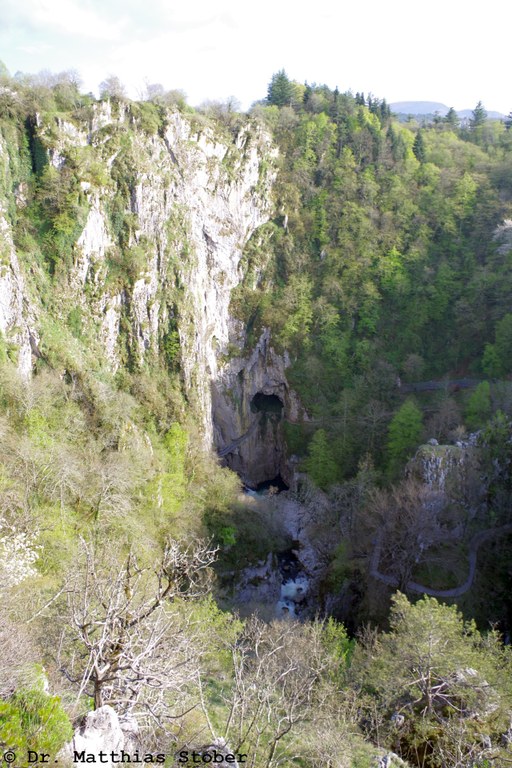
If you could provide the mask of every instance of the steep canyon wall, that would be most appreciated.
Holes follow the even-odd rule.
[[[86,116],[67,118],[34,116],[30,141],[45,152],[45,161],[28,185],[36,196],[38,187],[51,182],[58,189],[59,181],[72,173],[76,183],[72,189],[83,219],[66,260],[55,256],[52,279],[44,275],[44,266],[26,246],[16,247],[16,216],[8,212],[30,207],[30,189],[22,195],[9,167],[14,149],[2,137],[0,143],[3,180],[0,207],[1,268],[0,277],[0,327],[6,343],[15,349],[20,372],[29,376],[49,321],[64,324],[71,313],[79,313],[84,337],[92,340],[111,373],[128,364],[141,368],[160,358],[168,349],[179,362],[184,389],[202,424],[205,445],[217,447],[224,459],[252,485],[286,472],[282,421],[285,416],[296,418],[301,407],[286,381],[287,359],[273,350],[269,331],[265,329],[254,347],[248,349],[244,325],[229,314],[231,294],[243,279],[242,250],[253,233],[273,215],[272,190],[277,171],[277,152],[264,128],[247,119],[235,129],[213,124],[199,115],[168,111],[157,126],[147,124],[133,105],[102,103],[93,105]],[[262,413],[253,407],[255,394],[279,397],[283,413]]]

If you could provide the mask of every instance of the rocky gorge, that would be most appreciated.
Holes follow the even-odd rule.
[[[83,336],[93,338],[100,357],[114,374],[129,356],[137,366],[162,354],[165,345],[173,344],[187,395],[196,403],[206,446],[214,447],[251,487],[288,472],[279,413],[269,411],[265,402],[277,397],[283,416],[296,420],[303,408],[286,380],[287,357],[274,351],[268,329],[264,329],[253,349],[247,347],[244,325],[230,313],[231,294],[244,278],[242,256],[245,244],[272,214],[272,188],[277,151],[267,133],[255,123],[247,123],[234,132],[215,130],[177,111],[168,114],[158,135],[148,133],[126,106],[106,103],[96,105],[87,119],[71,122],[57,118],[50,124],[38,117],[31,129],[31,141],[41,149],[50,167],[61,174],[69,165],[76,169],[75,187],[83,223],[59,281],[58,316],[64,322],[70,311],[79,312]],[[44,326],[50,312],[41,302],[41,271],[27,253],[17,254],[6,212],[12,205],[24,206],[22,196],[14,199],[5,192],[0,202],[3,263],[0,280],[1,302],[0,330],[16,350],[19,370],[29,377],[40,339],[44,350]],[[0,147],[5,182],[10,178],[9,151],[3,139]],[[129,276],[122,275],[122,258],[135,260]],[[119,179],[120,168],[129,169],[129,181]],[[88,161],[77,168],[77,155]]]

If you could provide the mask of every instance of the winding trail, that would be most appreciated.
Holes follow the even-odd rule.
[[[449,597],[458,597],[466,593],[472,585],[474,578],[477,560],[477,553],[480,546],[485,542],[502,535],[512,532],[512,522],[499,527],[480,532],[474,535],[470,542],[468,556],[469,568],[468,577],[463,584],[451,589],[441,590],[429,588],[412,581],[406,582],[405,590],[442,598]],[[383,537],[383,529],[381,528],[378,533],[370,563],[370,575],[382,582],[394,588],[400,588],[399,579],[394,576],[383,574],[378,570],[381,553]]]

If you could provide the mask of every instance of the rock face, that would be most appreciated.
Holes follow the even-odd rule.
[[[97,762],[110,767],[119,764],[122,751],[130,755],[137,751],[138,743],[136,722],[130,721],[121,723],[115,710],[109,704],[87,714],[82,726],[75,731],[72,741],[65,746],[57,756],[58,762],[65,765],[72,765],[77,763],[73,759],[75,753],[84,753],[95,758],[86,759],[82,762]],[[104,753],[108,757],[100,759],[100,752]],[[111,759],[111,753],[114,753],[114,760]]]
[[[479,464],[479,453],[476,443],[476,435],[471,435],[466,442],[459,442],[455,445],[439,445],[427,444],[420,447],[415,455],[407,465],[406,474],[419,480],[427,486],[433,492],[440,494],[445,502],[452,501],[461,503],[472,518],[484,503],[486,488],[481,476],[481,470]],[[466,503],[471,498],[471,509]]]
[[[247,762],[248,755],[241,753],[234,753],[223,738],[216,738],[207,744],[193,749],[186,750],[188,761],[203,764],[210,763],[223,765],[227,764],[235,768],[239,768],[239,759],[243,763]],[[176,766],[183,765],[183,760],[185,756],[181,756],[174,765]],[[194,752],[196,756],[194,759]]]
[[[457,481],[459,473],[464,469],[469,454],[463,448],[453,445],[429,445],[420,446],[415,456],[408,466],[408,472],[417,476],[433,490],[444,492]]]
[[[241,476],[248,486],[253,487],[281,476],[285,483],[290,483],[290,470],[287,462],[284,438],[284,420],[295,422],[307,416],[296,395],[289,386],[286,378],[287,356],[277,354],[271,345],[270,332],[265,328],[249,357],[236,357],[227,364],[212,385],[212,397],[215,420],[214,442],[221,456],[225,457],[226,463]]]
[[[0,196],[0,330],[8,346],[12,346],[16,356],[18,368],[24,378],[29,377],[32,369],[32,346],[37,347],[37,333],[35,329],[35,311],[29,299],[22,273],[14,246],[7,210],[7,201]],[[2,168],[4,177],[8,177],[8,156],[4,140],[0,134],[0,164]]]
[[[1,143],[0,149],[7,182],[0,186],[0,233],[3,262],[0,273],[0,331],[18,348],[20,371],[30,375],[31,357],[46,315],[65,324],[70,313],[79,314],[84,333],[97,342],[98,352],[113,372],[128,362],[136,368],[166,356],[170,348],[178,361],[185,389],[202,423],[205,445],[223,448],[246,433],[257,415],[260,422],[237,451],[226,454],[226,462],[252,484],[286,473],[281,419],[297,413],[298,404],[285,379],[286,360],[273,350],[266,330],[253,350],[246,351],[241,325],[229,315],[230,295],[243,279],[242,250],[254,231],[271,218],[277,152],[264,128],[249,119],[236,129],[209,122],[205,117],[169,110],[156,125],[145,123],[138,105],[112,105],[107,102],[91,106],[87,118],[76,115],[67,120],[36,115],[32,122],[33,138],[46,153],[46,162],[59,174],[74,173],[84,224],[71,249],[68,262],[58,262],[58,279],[50,289],[54,306],[49,308],[38,298],[29,255],[15,253],[11,228],[6,212],[9,205],[27,206],[27,201],[9,180],[9,154]],[[255,412],[252,402],[256,394],[275,395],[282,403],[282,414]],[[239,357],[225,363],[232,345],[238,345]]]
[[[261,514],[262,509],[257,506],[251,511],[252,504],[261,505],[278,520],[283,541],[283,550],[273,554],[269,553],[265,560],[246,566],[237,576],[235,590],[235,601],[243,613],[256,612],[266,620],[278,619],[297,619],[312,618],[318,608],[322,581],[326,576],[325,548],[322,543],[315,541],[318,530],[318,520],[324,518],[328,511],[329,500],[324,493],[311,486],[302,499],[292,490],[270,496],[250,493],[248,514]],[[295,474],[292,485],[305,477]]]

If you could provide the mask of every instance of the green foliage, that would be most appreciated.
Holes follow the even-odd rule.
[[[78,339],[82,338],[82,310],[78,307],[74,307],[68,314],[67,322],[71,332],[74,337]]]
[[[494,236],[497,225],[511,217],[511,135],[477,108],[469,129],[460,129],[454,112],[423,126],[395,123],[384,100],[293,82],[283,70],[272,77],[266,100],[252,111],[279,144],[279,159],[262,156],[252,195],[270,195],[274,219],[256,230],[245,247],[241,269],[245,277],[232,297],[231,312],[244,321],[248,352],[265,326],[271,329],[272,344],[288,356],[287,378],[312,417],[302,425],[285,423],[288,451],[300,454],[313,481],[329,493],[328,543],[323,542],[324,512],[313,535],[330,565],[323,585],[353,601],[353,621],[384,616],[384,603],[371,587],[361,596],[364,574],[352,553],[354,540],[366,558],[374,526],[366,517],[368,488],[376,483],[375,465],[396,477],[421,438],[423,414],[438,435],[455,436],[466,395],[423,395],[402,405],[400,392],[430,379],[457,379],[482,368],[490,378],[507,377],[512,370],[511,262],[505,229]],[[222,549],[218,569],[223,597],[232,593],[233,572],[290,546],[274,499],[261,502],[240,498],[239,479],[205,451],[191,392],[183,395],[180,337],[187,332],[182,301],[183,264],[191,263],[191,240],[186,211],[175,205],[165,226],[168,248],[144,239],[132,203],[135,189],[153,161],[142,149],[149,135],[152,152],[165,125],[165,107],[183,99],[154,88],[148,102],[124,104],[125,121],[97,130],[87,147],[73,147],[71,134],[59,134],[63,119],[79,128],[94,118],[94,98],[81,96],[72,77],[17,78],[15,99],[8,73],[1,71],[0,118],[0,197],[13,231],[28,296],[38,296],[37,343],[41,354],[32,383],[22,383],[15,373],[16,349],[8,334],[0,339],[0,401],[2,405],[0,487],[1,511],[38,533],[38,577],[30,586],[30,606],[44,606],[62,585],[63,573],[75,558],[78,536],[85,533],[127,551],[137,541],[141,559],[148,561],[170,533],[189,540],[208,533]],[[464,623],[456,610],[425,599],[413,606],[400,596],[394,602],[388,633],[374,636],[373,646],[348,641],[344,628],[331,620],[323,626],[293,625],[284,645],[275,641],[280,631],[270,624],[265,639],[272,660],[289,647],[294,675],[300,657],[299,695],[316,649],[321,663],[309,707],[298,711],[302,729],[295,742],[285,740],[278,759],[284,764],[347,761],[367,766],[376,752],[353,734],[362,722],[372,738],[417,765],[470,763],[469,746],[488,733],[498,749],[510,663],[508,653]],[[233,696],[235,714],[244,710],[236,696],[253,695],[245,675],[256,657],[253,645],[237,679],[232,663],[242,651],[240,623],[208,602],[194,608],[194,638],[202,635],[204,692],[217,733],[230,717],[226,702]],[[482,383],[467,399],[464,418],[469,428],[483,427],[479,457],[489,482],[486,513],[491,520],[509,521],[511,504],[510,395],[505,382]],[[7,746],[52,751],[70,732],[57,699],[27,687],[5,697],[0,704],[0,737]],[[170,266],[156,298],[171,320],[160,332],[159,353],[139,363],[132,337],[129,296],[156,251]],[[88,197],[99,192],[113,243],[104,263],[93,263],[83,305],[72,306],[68,293],[76,243],[88,214]],[[114,378],[103,360],[86,303],[97,305],[107,270],[108,292],[123,292],[121,325],[125,354]],[[211,130],[230,142],[244,120],[230,102],[191,117],[191,132]],[[195,678],[188,682],[192,710],[175,725],[189,736],[204,729]],[[238,150],[233,143],[222,164],[223,179],[237,180]],[[116,115],[124,88],[114,77],[102,85]],[[261,687],[282,718],[286,704],[271,680]],[[405,729],[398,733],[390,718],[395,711],[406,713]],[[469,685],[466,670],[474,669],[489,685]],[[494,543],[498,558],[508,563],[506,540]],[[0,268],[10,261],[10,243],[0,245]],[[62,620],[55,611],[55,638],[40,641],[57,645]],[[508,596],[501,596],[496,616],[505,615]],[[411,512],[409,498],[394,511]],[[58,148],[59,168],[48,162]],[[394,540],[405,530],[399,516]],[[250,124],[250,143],[261,129]],[[33,638],[42,636],[35,618]],[[466,714],[481,707],[480,719]]]
[[[487,476],[488,489],[487,494],[487,501],[490,517],[495,518],[500,518],[507,522],[509,521],[512,496],[512,478],[510,470],[512,463],[512,445],[510,439],[512,431],[512,424],[510,420],[502,411],[498,410],[487,423],[480,433],[479,440],[481,445],[482,463]]]
[[[470,120],[470,125],[471,129],[475,131],[484,124],[487,119],[487,113],[481,101],[479,101],[473,111],[472,116]]]
[[[282,107],[296,103],[300,100],[301,89],[299,85],[289,79],[284,69],[273,75],[268,87],[267,98],[268,104]]]
[[[374,394],[360,379],[370,379],[377,366],[390,366],[401,373],[414,355],[423,360],[423,379],[447,377],[461,365],[477,368],[492,328],[492,319],[507,314],[506,295],[512,288],[509,260],[493,246],[493,231],[508,205],[498,198],[508,176],[498,157],[487,154],[486,144],[469,142],[452,118],[419,128],[391,122],[385,103],[373,98],[330,91],[326,86],[307,86],[302,103],[290,104],[290,78],[282,71],[271,82],[266,106],[256,110],[272,129],[283,158],[275,190],[276,214],[269,240],[253,236],[248,253],[248,278],[236,297],[235,311],[246,321],[251,343],[262,326],[270,326],[279,345],[290,352],[293,364],[289,374],[302,399],[324,423],[330,423],[334,443],[352,443],[352,469],[368,446],[359,437],[359,425],[345,423],[342,434],[335,424],[339,387],[358,389],[357,409],[364,411]],[[378,399],[389,413],[397,409],[391,387]],[[491,366],[488,349],[482,366],[492,376],[498,375],[499,361]],[[384,447],[381,441],[370,446],[377,463]],[[494,263],[504,282],[493,279]],[[501,167],[500,181],[494,174]]]
[[[125,287],[132,286],[137,280],[141,278],[143,272],[147,269],[148,261],[147,244],[143,241],[138,244],[130,247],[114,247],[109,250],[108,257],[108,265],[109,273],[108,277],[112,284],[119,284]]]
[[[73,247],[84,227],[88,212],[88,204],[80,188],[77,176],[66,166],[60,171],[49,165],[43,169],[39,179],[31,214],[39,233],[42,249],[50,274],[54,275],[58,269],[69,268],[71,262]]]
[[[7,362],[8,356],[8,345],[4,337],[3,333],[0,332],[0,366]]]
[[[417,160],[422,163],[426,161],[426,151],[423,133],[420,129],[416,135],[413,146],[413,152]]]
[[[131,117],[134,122],[142,131],[149,135],[156,135],[162,130],[163,122],[163,112],[156,104],[146,101],[147,102],[132,103],[130,106]]]
[[[482,366],[487,374],[494,377],[503,376],[512,371],[512,314],[508,313],[496,324],[495,331],[495,343],[486,345],[482,362]]]
[[[460,123],[457,113],[453,107],[450,107],[446,115],[443,119],[443,122],[447,124],[452,130],[458,128]]]
[[[39,753],[45,752],[54,758],[61,747],[72,738],[73,731],[71,723],[61,704],[58,696],[52,696],[44,691],[42,680],[35,686],[18,690],[6,700],[0,702],[0,743],[4,749],[15,750],[24,754],[26,759],[28,749]]]
[[[32,119],[28,117],[27,121],[27,125],[29,136],[29,144],[32,163],[32,167],[36,176],[40,177],[48,165],[48,157],[46,149],[40,137],[37,135],[34,123]]]
[[[313,317],[313,312],[311,298],[311,284],[307,278],[299,275],[293,275],[284,289],[278,311],[282,312],[286,317],[282,330],[278,338],[283,347],[296,350],[303,346],[308,346],[308,339]]]
[[[349,576],[351,572],[351,565],[349,561],[347,550],[347,543],[343,540],[335,549],[333,558],[329,566],[329,570],[327,578],[329,589],[336,594],[341,590],[345,581]]]
[[[391,476],[395,476],[398,471],[412,454],[419,443],[422,431],[422,414],[413,400],[407,400],[394,415],[390,423],[388,430],[387,450],[388,460],[388,471]]]
[[[482,368],[485,373],[492,378],[498,377],[501,373],[502,367],[502,362],[495,345],[487,343],[485,346],[482,358]]]
[[[467,404],[465,414],[466,425],[471,429],[477,429],[485,425],[485,424],[490,417],[492,412],[491,393],[489,382],[485,381],[479,384],[469,398]]]
[[[372,720],[372,731],[378,727],[381,740],[412,764],[431,767],[439,765],[443,757],[456,754],[470,756],[475,742],[482,733],[497,735],[502,726],[507,683],[497,672],[501,651],[498,638],[492,633],[483,639],[473,624],[465,622],[455,606],[446,606],[427,596],[412,605],[403,594],[397,593],[393,598],[390,616],[390,630],[355,649],[351,673],[362,682],[369,699],[365,707]],[[376,718],[370,715],[372,708],[379,713]]]
[[[161,462],[162,460],[161,471],[146,485],[145,494],[149,508],[156,504],[162,524],[165,520],[165,525],[177,530],[177,523],[187,495],[188,481],[186,472],[187,460],[187,451],[189,443],[189,436],[185,428],[176,423],[171,425],[163,440]]]
[[[333,452],[324,429],[319,429],[315,433],[308,447],[308,455],[304,462],[304,466],[314,481],[320,488],[325,489],[332,484],[338,479],[338,468],[333,456]]]

